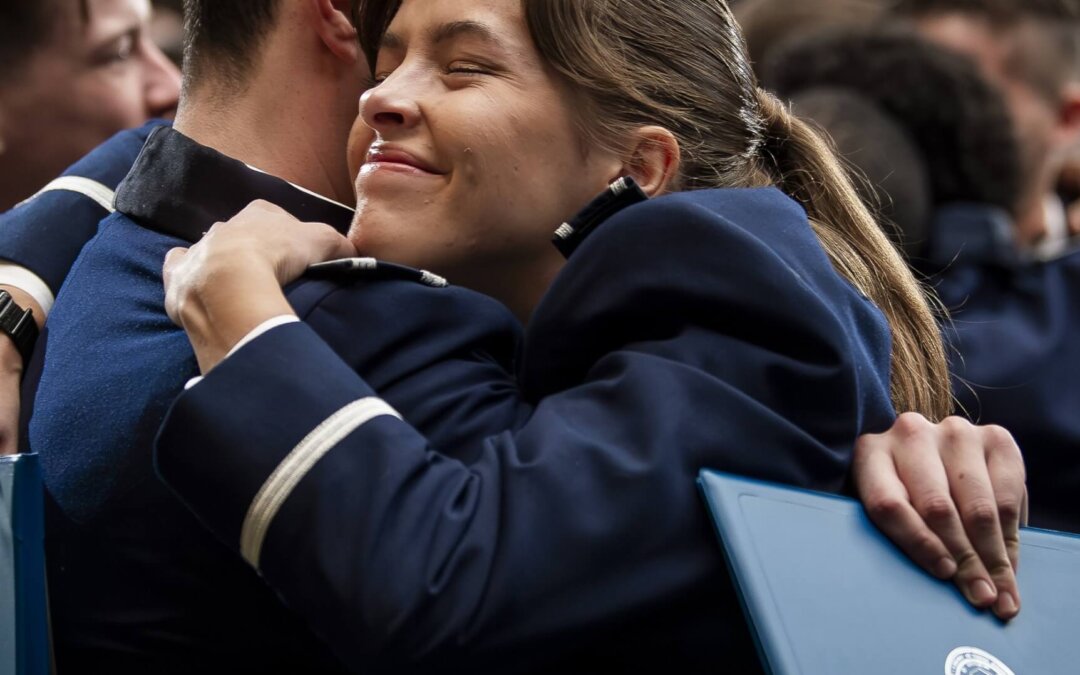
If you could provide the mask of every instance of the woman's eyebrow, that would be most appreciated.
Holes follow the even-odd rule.
[[[437,44],[448,41],[461,36],[472,36],[501,47],[503,43],[492,28],[479,22],[468,20],[462,20],[439,25],[430,31],[430,38],[433,44]]]
[[[482,23],[469,20],[463,20],[441,24],[431,29],[428,35],[431,43],[437,45],[462,36],[472,36],[489,43],[498,48],[504,48],[504,43],[492,28]],[[403,37],[396,33],[388,32],[383,35],[380,45],[381,49],[398,50],[404,48],[406,42]]]

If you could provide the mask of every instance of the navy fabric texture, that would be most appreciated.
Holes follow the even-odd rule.
[[[29,269],[41,278],[56,295],[83,246],[95,235],[100,221],[107,215],[106,210],[88,197],[68,191],[49,191],[23,203],[0,216],[0,257]],[[154,120],[137,129],[120,132],[64,172],[63,176],[75,176],[92,179],[113,191],[129,171],[148,136],[156,129],[169,124],[160,120]]]
[[[881,313],[832,270],[801,209],[776,190],[723,190],[674,195],[625,209],[597,229],[574,254],[533,317],[516,372],[501,372],[511,348],[478,343],[462,366],[459,393],[451,370],[408,378],[412,409],[391,398],[406,421],[383,415],[363,424],[332,448],[297,485],[268,530],[259,563],[263,576],[355,672],[715,672],[719,657],[731,672],[759,672],[756,656],[694,481],[702,466],[836,492],[844,484],[856,436],[885,430],[895,417],[889,399],[889,338]],[[161,429],[156,455],[159,474],[227,545],[237,548],[248,507],[270,473],[310,432],[346,405],[386,390],[362,377],[379,363],[351,349],[356,336],[380,331],[383,322],[356,311],[375,287],[352,285],[336,292],[342,307],[335,330],[298,325],[279,327],[244,347],[177,400]],[[476,422],[447,443],[426,432],[434,419],[451,416]],[[463,305],[455,311],[457,323],[476,326],[494,318]],[[419,414],[427,387],[434,387],[443,408]],[[438,346],[445,331],[433,328],[414,337]],[[412,311],[400,311],[397,320],[411,322]]]

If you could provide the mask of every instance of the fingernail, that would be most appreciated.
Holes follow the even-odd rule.
[[[1001,593],[997,605],[999,614],[1010,617],[1016,614],[1018,610],[1018,603],[1012,594],[1008,593]]]
[[[934,572],[937,577],[944,579],[950,578],[957,572],[957,566],[954,560],[948,557],[943,557],[934,565]]]
[[[977,605],[985,605],[994,601],[996,597],[996,593],[994,588],[990,583],[985,580],[980,579],[972,583],[969,587],[973,602]]]

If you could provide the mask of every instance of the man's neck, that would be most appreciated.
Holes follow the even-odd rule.
[[[175,129],[202,145],[323,196],[350,205],[354,203],[354,195],[346,164],[345,145],[348,129],[348,120],[332,119],[331,106],[322,107],[315,97],[292,96],[279,92],[273,96],[264,96],[259,87],[254,86],[243,94],[226,99],[208,90],[196,90],[182,102],[175,121]]]

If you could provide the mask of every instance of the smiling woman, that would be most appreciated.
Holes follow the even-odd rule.
[[[896,406],[941,418],[950,406],[940,341],[922,292],[860,202],[825,143],[754,82],[737,27],[722,0],[462,0],[455,2],[360,2],[360,22],[378,84],[364,95],[349,146],[359,205],[349,240],[362,253],[440,273],[466,288],[447,287],[435,276],[365,259],[318,268],[286,294],[279,288],[348,244],[325,227],[300,223],[268,204],[254,204],[189,250],[175,249],[166,261],[167,310],[188,332],[205,378],[179,397],[161,429],[157,449],[158,472],[208,526],[244,556],[355,670],[482,671],[703,671],[719,650],[733,672],[754,672],[755,656],[693,482],[703,466],[810,487],[841,490],[858,435],[888,429]],[[981,607],[995,601],[965,588]]]
[[[8,151],[0,156],[0,211],[4,211],[28,196],[111,135],[123,129],[138,126],[148,119],[172,114],[178,101],[180,73],[151,41],[147,31],[151,10],[149,0],[6,0],[0,8],[0,132]]]
[[[650,195],[688,188],[777,186],[802,203],[836,268],[884,310],[894,331],[893,394],[898,407],[942,417],[951,409],[945,364],[935,321],[919,288],[860,200],[826,144],[772,96],[757,88],[738,29],[725,3],[710,2],[661,8],[633,3],[536,0],[523,2],[524,11],[513,2],[476,3],[468,21],[455,21],[454,10],[436,3],[364,2],[360,5],[361,26],[369,45],[381,45],[370,56],[379,86],[367,93],[361,106],[361,122],[382,139],[406,139],[455,169],[446,185],[432,188],[430,199],[381,199],[363,172],[356,188],[364,196],[353,238],[361,249],[407,263],[443,270],[464,285],[496,295],[525,319],[558,270],[559,262],[545,242],[553,223],[563,222],[619,175],[632,174]]]

